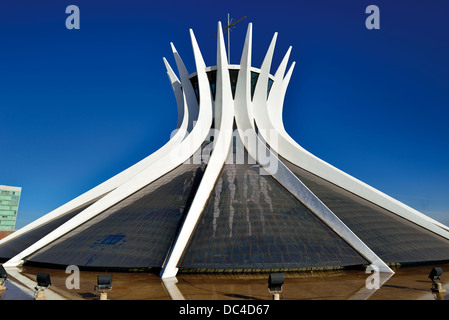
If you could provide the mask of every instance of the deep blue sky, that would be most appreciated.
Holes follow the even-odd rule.
[[[207,65],[215,65],[217,20],[225,23],[228,11],[236,19],[247,16],[231,33],[231,63],[239,63],[248,21],[253,23],[253,66],[259,68],[274,31],[279,33],[273,64],[276,68],[289,46],[293,46],[291,60],[297,63],[287,93],[284,109],[285,127],[292,137],[308,150],[329,163],[426,214],[449,224],[449,79],[449,46],[448,1],[391,0],[387,1],[320,0],[234,1],[80,1],[2,0],[0,7],[0,184],[21,186],[23,190],[16,227],[19,228],[54,209],[123,170],[155,151],[167,141],[176,124],[178,111],[162,60],[164,56],[175,66],[169,42],[174,42],[190,72],[195,71],[188,30],[194,30]],[[76,4],[81,10],[81,27],[78,31],[65,29],[66,6]],[[365,9],[370,3],[380,7],[380,30],[367,30]]]

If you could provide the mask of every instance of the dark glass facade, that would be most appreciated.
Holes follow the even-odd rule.
[[[52,231],[67,221],[72,218],[95,202],[101,197],[98,198],[84,205],[70,211],[60,216],[19,236],[0,245],[0,259],[5,260],[9,259],[16,255]]]
[[[192,235],[187,248],[178,265],[180,269],[195,269],[205,271],[227,271],[274,269],[299,269],[323,267],[329,268],[367,264],[366,260],[327,226],[271,176],[260,175],[258,165],[246,164],[237,164],[225,164],[221,174]],[[256,163],[249,159],[248,163]]]
[[[296,176],[332,211],[367,245],[386,263],[406,263],[449,260],[449,240],[445,239],[440,236],[364,199],[302,169],[285,160],[282,160]]]
[[[259,77],[259,73],[258,73],[251,71],[251,99],[253,99],[254,94],[256,85]]]
[[[259,73],[251,71],[251,99],[253,99],[254,94],[256,85],[259,77]],[[268,98],[273,82],[273,80],[269,78],[268,81],[267,92],[267,96]]]
[[[64,265],[74,264],[79,266],[96,267],[111,267],[120,268],[161,267],[176,235],[179,226],[188,208],[204,170],[204,165],[190,164],[183,164],[122,201],[103,212],[27,258],[28,261]]]
[[[235,98],[235,94],[236,88],[239,72],[239,70],[233,69],[229,69],[230,79],[231,84],[231,88],[233,99]]]
[[[229,69],[231,88],[233,98],[235,98],[235,94],[236,86],[238,78],[239,70],[235,69]],[[216,70],[211,70],[206,73],[208,78],[213,99],[215,99],[216,74]],[[253,98],[255,90],[256,85],[259,77],[259,73],[251,71],[251,99]],[[198,102],[199,102],[199,90],[198,79],[196,75],[192,77],[191,76],[190,80]],[[273,80],[269,78],[268,82],[267,93],[268,98],[273,82]]]

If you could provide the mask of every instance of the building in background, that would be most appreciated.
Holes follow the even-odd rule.
[[[17,216],[20,198],[21,192],[22,187],[14,187],[10,186],[0,185],[0,230],[14,230]]]

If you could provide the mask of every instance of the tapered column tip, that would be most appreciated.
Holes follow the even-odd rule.
[[[173,43],[171,41],[170,43],[173,53],[177,52],[177,51]]]

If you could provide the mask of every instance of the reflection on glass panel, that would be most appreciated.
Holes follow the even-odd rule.
[[[216,70],[212,70],[207,72],[207,76],[209,81],[210,86],[213,97],[214,101],[215,100],[216,92],[215,88],[216,86],[216,74],[217,74]]]
[[[252,100],[254,95],[255,89],[259,75],[260,74],[252,71],[251,72],[251,98]]]
[[[220,270],[263,269],[297,269],[321,267],[331,268],[364,264],[368,262],[320,220],[271,176],[259,174],[259,165],[239,164],[225,164],[225,165],[187,247],[178,265],[182,269]]]
[[[388,263],[424,262],[428,261],[449,260],[449,241],[370,202],[298,167],[286,160],[282,160],[289,168],[317,196],[365,243],[383,260]]]
[[[203,172],[203,165],[193,164],[183,164],[127,198],[118,203],[27,258],[28,261],[64,265],[74,264],[79,266],[98,267],[134,268],[161,267],[176,235],[179,224],[188,208]]]
[[[233,69],[229,69],[230,79],[231,84],[231,88],[233,99],[235,98],[235,93],[236,87],[239,71],[240,70]]]
[[[199,77],[195,76],[191,78],[190,77],[190,81],[191,83],[196,96],[196,98],[199,104],[199,89],[198,78]]]
[[[271,88],[273,84],[274,81],[273,80],[269,78],[268,82],[267,97],[268,97],[271,90]]]

